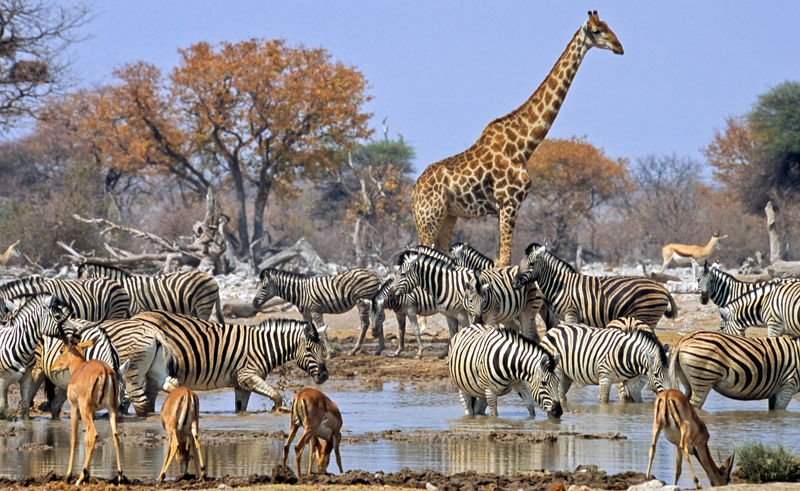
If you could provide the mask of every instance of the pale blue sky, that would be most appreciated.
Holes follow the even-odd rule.
[[[391,137],[401,134],[417,151],[417,173],[431,163],[471,146],[488,122],[515,109],[536,89],[587,16],[586,11],[595,8],[619,38],[626,52],[622,57],[596,48],[587,54],[548,137],[584,136],[614,158],[674,154],[704,161],[700,149],[709,143],[715,129],[723,129],[725,116],[747,112],[759,94],[786,80],[800,80],[800,51],[798,44],[800,1],[681,1],[662,3],[631,1],[594,2],[452,1],[226,1],[138,0],[98,2],[95,19],[83,31],[93,37],[75,46],[76,70],[86,85],[110,81],[112,67],[142,59],[168,70],[178,62],[177,50],[199,41],[237,41],[254,37],[283,38],[292,44],[326,48],[335,59],[354,66],[366,75],[374,99],[365,108],[375,114],[372,123],[379,138],[381,120],[387,116]]]

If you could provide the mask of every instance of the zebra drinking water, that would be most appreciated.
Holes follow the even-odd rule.
[[[474,324],[459,330],[450,342],[449,373],[459,389],[461,400],[467,415],[480,414],[485,407],[481,402],[484,398],[492,416],[497,416],[497,397],[514,390],[522,397],[531,416],[535,415],[534,400],[550,417],[559,418],[563,412],[558,397],[558,380],[554,370],[560,359],[560,355],[551,356],[541,347],[512,330],[495,328]],[[527,389],[526,381],[530,386],[530,393]]]

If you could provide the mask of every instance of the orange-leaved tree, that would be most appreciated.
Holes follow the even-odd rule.
[[[554,252],[562,249],[562,253],[576,244],[577,226],[586,220],[591,220],[597,207],[614,197],[631,190],[631,186],[626,159],[612,159],[605,155],[604,150],[589,143],[583,138],[573,137],[569,139],[549,139],[542,142],[528,162],[528,171],[533,183],[531,194],[542,236],[537,240],[547,239]]]
[[[120,82],[105,89],[80,123],[87,134],[95,132],[98,155],[102,155],[108,166],[123,172],[133,172],[164,179],[188,189],[202,197],[209,186],[233,189],[237,206],[234,226],[239,238],[239,254],[246,255],[252,244],[257,252],[263,233],[264,211],[271,192],[291,197],[299,180],[316,180],[333,166],[341,165],[341,159],[335,158],[343,148],[349,148],[370,135],[367,123],[370,115],[361,108],[370,98],[366,93],[367,81],[356,68],[332,61],[327,50],[288,45],[284,40],[252,39],[244,42],[212,44],[201,42],[179,51],[180,63],[165,77],[156,66],[141,61],[124,65],[113,72]]]

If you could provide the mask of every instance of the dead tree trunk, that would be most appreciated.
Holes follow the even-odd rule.
[[[766,205],[765,209],[767,220],[767,228],[770,244],[770,260],[772,264],[774,264],[782,260],[781,254],[782,250],[777,223],[777,214],[773,206],[771,200]]]

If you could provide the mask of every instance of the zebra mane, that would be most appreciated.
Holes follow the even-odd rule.
[[[663,345],[655,334],[646,323],[634,318],[621,318],[613,320],[606,325],[606,328],[616,328],[633,337],[644,338],[644,340],[657,346],[660,360],[664,366],[668,365],[669,361]]]
[[[9,326],[13,325],[18,320],[32,313],[38,308],[45,306],[45,301],[51,297],[55,300],[55,298],[50,293],[46,294],[33,295],[25,297],[24,303],[16,310],[10,313],[7,324]]]
[[[523,345],[523,347],[534,351],[538,350],[547,355],[548,365],[548,370],[555,370],[556,364],[552,355],[538,343],[523,336],[513,327],[503,327],[496,330],[509,341]]]
[[[415,249],[409,249],[402,252],[398,257],[397,266],[401,267],[408,264],[413,260],[412,256],[418,256],[419,254]]]
[[[450,247],[450,255],[457,264],[464,267],[469,267],[469,263],[477,263],[494,264],[494,262],[488,257],[465,242],[459,242]]]
[[[763,297],[770,291],[776,287],[780,283],[766,282],[751,290],[747,291],[741,295],[729,301],[725,306],[731,313],[734,309],[742,304],[751,302]]]
[[[442,252],[431,247],[421,245],[416,247],[416,251],[421,255],[433,258],[448,264],[448,266],[452,267],[456,267],[457,265],[453,258],[445,253]]]
[[[542,247],[542,245],[538,243],[534,242],[534,243],[529,244],[526,248],[524,252],[526,256],[527,256],[531,255],[534,251]]]
[[[104,277],[119,278],[128,278],[134,276],[133,274],[120,268],[110,265],[87,261],[78,266],[77,274],[78,278],[83,278],[87,268],[92,267],[99,271],[100,276]]]
[[[549,251],[545,250],[543,255],[541,257],[557,269],[561,271],[565,271],[578,274],[577,273],[576,269],[570,264],[564,260],[556,256]]]
[[[312,341],[319,341],[319,337],[316,329],[312,323],[300,320],[281,318],[271,318],[264,320],[258,324],[250,326],[250,327],[261,330],[291,331],[302,330],[305,332],[306,336],[310,337]]]
[[[266,268],[261,271],[260,275],[260,279],[264,280],[266,276],[270,276],[282,279],[306,279],[310,277],[302,274],[275,268]]]

